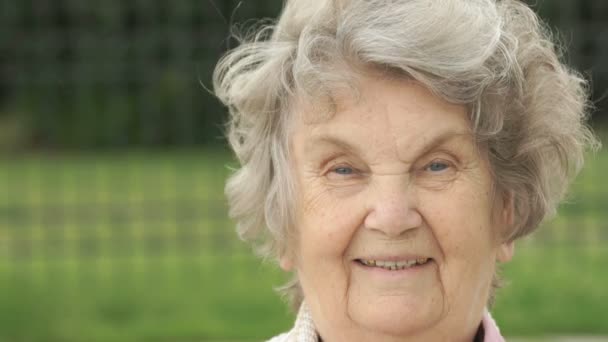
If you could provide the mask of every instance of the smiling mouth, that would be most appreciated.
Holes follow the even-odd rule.
[[[367,267],[380,268],[387,270],[393,271],[407,269],[426,264],[432,260],[431,258],[418,258],[416,259],[400,261],[387,261],[377,260],[357,259],[354,261],[360,264]]]

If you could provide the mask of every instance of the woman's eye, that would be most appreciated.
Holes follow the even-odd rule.
[[[333,169],[333,172],[340,175],[350,175],[354,173],[354,171],[352,168],[348,167],[338,167]]]
[[[443,189],[445,185],[454,180],[457,175],[457,169],[456,165],[450,161],[437,159],[430,162],[424,168],[420,169],[420,176],[419,180],[423,186],[434,189]]]
[[[427,170],[428,170],[432,172],[438,172],[443,171],[449,168],[450,166],[449,164],[444,162],[438,161],[434,161],[427,165]]]

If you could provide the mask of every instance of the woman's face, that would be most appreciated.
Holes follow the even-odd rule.
[[[511,257],[512,244],[502,244],[498,233],[510,222],[510,210],[494,199],[488,164],[477,149],[470,128],[465,107],[447,103],[412,81],[363,77],[358,100],[344,96],[338,98],[337,111],[330,119],[312,120],[305,106],[298,107],[291,146],[298,192],[296,256],[281,259],[282,268],[296,270],[317,328],[324,341],[417,340],[471,340],[479,325],[491,286],[496,260],[505,261]]]

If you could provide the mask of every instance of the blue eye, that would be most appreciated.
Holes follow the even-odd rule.
[[[427,169],[433,172],[439,172],[444,170],[448,168],[450,166],[445,163],[441,162],[431,162],[427,167]]]
[[[336,173],[342,175],[350,175],[354,172],[352,168],[348,167],[339,167],[332,170]]]

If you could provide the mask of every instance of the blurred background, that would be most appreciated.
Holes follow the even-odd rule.
[[[255,18],[276,17],[283,1],[177,0],[0,0],[0,341],[238,341],[261,340],[288,328],[293,318],[272,289],[286,279],[272,265],[259,262],[237,238],[223,198],[223,183],[234,161],[221,134],[226,111],[204,87],[211,88],[210,74],[220,55],[236,43],[229,38],[229,23],[246,23]],[[581,177],[576,181],[570,201],[562,206],[560,215],[532,237],[519,244],[515,259],[503,269],[509,285],[499,293],[494,315],[505,335],[539,339],[559,335],[608,335],[608,271],[608,184],[603,177],[608,169],[608,154],[605,150],[590,157]],[[566,60],[591,79],[596,108],[592,124],[605,143],[608,136],[608,3],[604,0],[532,0],[534,8],[559,32],[567,49]]]

